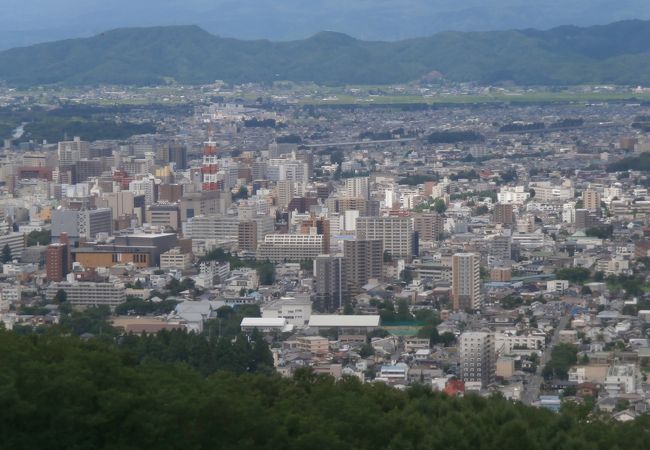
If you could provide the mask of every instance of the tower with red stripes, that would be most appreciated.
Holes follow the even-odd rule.
[[[208,141],[205,143],[203,151],[202,178],[202,191],[218,191],[217,173],[218,171],[217,154],[217,145],[212,139],[211,127],[208,131]]]

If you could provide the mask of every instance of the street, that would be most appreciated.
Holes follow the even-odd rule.
[[[565,329],[571,318],[570,312],[566,312],[559,321],[557,326],[554,331],[551,341],[543,353],[535,373],[525,387],[522,396],[522,402],[530,406],[538,398],[542,382],[543,381],[542,372],[545,366],[550,359],[553,348],[559,341],[560,331]]]

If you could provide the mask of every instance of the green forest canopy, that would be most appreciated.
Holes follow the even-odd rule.
[[[575,408],[559,414],[514,403],[498,397],[487,399],[472,395],[461,398],[450,398],[418,385],[402,391],[380,384],[363,384],[355,378],[345,378],[338,383],[328,376],[318,376],[307,370],[299,370],[293,379],[257,374],[237,375],[221,372],[205,377],[185,364],[162,363],[157,360],[136,360],[129,352],[112,350],[99,341],[44,335],[22,336],[12,332],[0,331],[0,447],[16,450],[40,448],[56,449],[252,449],[425,449],[442,448],[465,449],[645,449],[650,436],[650,415],[627,423],[607,423],[586,418]]]

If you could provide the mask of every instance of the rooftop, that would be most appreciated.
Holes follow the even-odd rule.
[[[380,315],[311,315],[309,322],[309,327],[377,327],[380,325]]]

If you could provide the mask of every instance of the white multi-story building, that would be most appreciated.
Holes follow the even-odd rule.
[[[640,384],[640,375],[634,364],[627,364],[623,365],[614,365],[609,368],[607,374],[605,381],[605,389],[609,395],[615,397],[621,394],[630,394],[638,392]]]
[[[312,300],[306,296],[295,295],[291,297],[283,297],[262,307],[262,318],[283,318],[296,327],[305,327],[309,322],[312,310]]]
[[[493,334],[485,332],[466,332],[461,334],[460,339],[460,351],[461,377],[464,382],[480,382],[482,387],[486,387],[494,381],[496,366],[495,341]]]
[[[107,282],[103,283],[89,282],[62,282],[50,284],[46,291],[46,300],[53,301],[58,291],[61,290],[65,291],[67,295],[67,301],[74,306],[96,306],[107,305],[111,307],[117,306],[126,300],[125,287],[123,283]]]
[[[180,248],[176,247],[165,252],[160,255],[160,268],[164,270],[171,269],[179,269],[183,270],[188,269],[191,265],[191,255],[188,253],[182,253]]]
[[[575,223],[576,210],[575,206],[576,206],[575,202],[568,202],[570,203],[565,203],[562,208],[562,219],[564,223],[572,224]]]
[[[244,220],[249,220],[244,216],[225,216],[224,215],[203,215],[194,217],[190,219],[185,223],[184,232],[185,236],[195,239],[226,240],[238,240],[239,224]],[[256,224],[257,241],[262,242],[265,236],[274,231],[274,221],[272,217],[268,216],[256,216],[252,219]]]
[[[265,236],[264,241],[258,246],[257,255],[257,259],[263,261],[268,260],[275,263],[287,261],[295,261],[312,260],[321,254],[325,253],[326,249],[324,248],[323,235],[307,234],[270,234]]]
[[[516,335],[515,333],[501,332],[495,334],[495,349],[498,354],[509,354],[516,350],[543,350],[546,345],[546,336],[542,333],[533,333],[525,335]]]
[[[547,292],[563,292],[568,289],[569,285],[569,281],[567,280],[549,280],[551,281],[547,281],[547,289],[546,287]]]
[[[531,183],[530,186],[535,192],[535,196],[536,200],[541,202],[560,201],[572,200],[575,196],[575,189],[567,183],[560,185],[554,185],[547,181],[541,182]]]
[[[626,273],[630,270],[629,260],[625,259],[621,257],[613,257],[615,258],[603,259],[598,259],[596,263],[596,270],[603,272],[606,276],[613,275],[618,275]]]
[[[396,258],[403,258],[410,259],[413,255],[413,219],[401,217],[358,217],[356,223],[356,234],[358,239],[367,240],[382,240],[384,250]]]
[[[524,186],[503,186],[497,194],[497,199],[499,203],[506,204],[523,204],[530,197],[530,193],[526,191]]]

